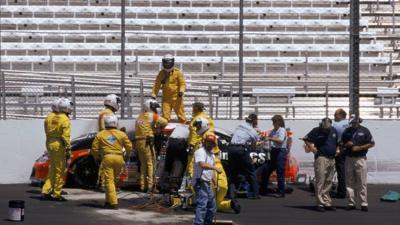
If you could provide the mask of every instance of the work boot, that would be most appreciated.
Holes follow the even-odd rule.
[[[241,207],[237,201],[235,200],[231,200],[230,206],[233,210],[235,213],[235,214],[239,214],[241,211]]]
[[[330,211],[336,211],[336,207],[332,206],[325,206],[325,208],[324,206],[325,210]]]
[[[349,211],[354,210],[357,208],[353,205],[347,205],[346,209],[345,210]]]
[[[104,207],[105,209],[118,210],[119,206],[118,208],[118,204],[114,204],[112,205],[109,203],[105,203]]]
[[[54,201],[61,202],[65,202],[68,200],[66,199],[65,198],[61,196],[57,197],[53,197],[52,195],[51,200]]]
[[[368,212],[368,206],[361,206],[361,211]]]
[[[318,205],[316,208],[316,211],[321,212],[325,212],[325,208],[322,206]]]
[[[41,199],[44,200],[51,200],[52,199],[51,194],[42,194]]]

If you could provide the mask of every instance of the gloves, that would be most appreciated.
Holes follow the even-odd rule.
[[[188,154],[193,154],[194,152],[194,146],[193,145],[189,145],[188,152]]]
[[[71,157],[71,149],[70,148],[66,148],[65,151],[65,159],[68,161]]]
[[[183,92],[179,92],[178,95],[179,97],[183,97],[184,92],[183,94]]]
[[[156,100],[156,97],[155,96],[151,96],[151,99]]]

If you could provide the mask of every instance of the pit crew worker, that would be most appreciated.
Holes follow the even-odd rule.
[[[46,147],[49,155],[50,163],[49,173],[42,188],[42,195],[44,199],[59,201],[66,201],[66,199],[61,196],[65,173],[66,161],[71,155],[71,130],[69,116],[72,110],[73,103],[64,97],[58,100],[57,107],[54,107],[54,111],[59,111],[54,114],[49,114],[44,123],[46,138]]]
[[[273,171],[276,170],[278,186],[278,192],[274,197],[281,198],[285,196],[285,170],[287,155],[287,135],[285,127],[284,118],[280,115],[275,115],[272,117],[273,129],[269,134],[267,138],[271,143],[271,150],[270,155],[271,159],[264,169],[262,174],[262,189],[267,192],[268,190],[269,179]]]
[[[104,207],[110,209],[118,209],[118,198],[116,192],[116,184],[115,182],[125,164],[129,159],[132,148],[132,144],[129,139],[127,135],[123,132],[117,129],[118,125],[118,119],[116,115],[106,115],[104,118],[104,124],[106,129],[98,132],[92,144],[91,152],[96,160],[101,160],[102,174],[101,176],[104,178],[105,191],[106,199]],[[125,150],[125,156],[123,151],[123,147]]]
[[[346,157],[345,162],[345,167],[346,189],[349,200],[346,210],[352,210],[356,208],[357,201],[360,201],[362,211],[368,211],[367,192],[367,161],[366,154],[370,148],[374,147],[375,143],[373,138],[368,128],[360,125],[362,123],[362,119],[355,115],[351,115],[349,122],[350,127],[345,130],[342,136],[342,141],[344,144]]]
[[[252,160],[250,156],[250,150],[255,147],[256,143],[260,140],[257,132],[255,129],[258,123],[257,114],[252,113],[247,117],[245,119],[245,123],[241,124],[237,126],[234,132],[232,137],[231,142],[228,148],[228,159],[230,170],[229,176],[230,192],[229,194],[231,199],[235,199],[235,195],[236,189],[235,184],[239,183],[239,179],[238,175],[243,174],[246,178],[254,195],[249,198],[255,199],[259,199],[259,187],[256,178],[255,169]]]
[[[189,131],[188,144],[189,148],[188,161],[186,170],[189,177],[192,177],[193,173],[193,165],[194,161],[193,156],[194,152],[198,149],[200,145],[202,140],[202,136],[197,134],[197,128],[194,124],[200,117],[205,118],[208,120],[208,126],[209,131],[214,132],[215,127],[214,122],[209,115],[204,112],[204,104],[200,102],[195,102],[192,106],[192,115],[193,117],[189,125]]]
[[[215,145],[212,150],[214,155],[215,163],[215,167],[220,169],[222,173],[215,174],[216,182],[216,192],[217,190],[216,197],[216,202],[218,210],[224,211],[232,209],[236,214],[240,213],[241,208],[239,204],[236,200],[237,199],[227,200],[224,199],[227,193],[228,189],[228,184],[227,177],[220,159],[219,155],[220,151],[218,147],[218,142],[216,138]],[[194,123],[197,130],[197,134],[202,137],[202,143],[209,133],[215,135],[213,131],[210,131],[209,127],[209,123],[208,119],[203,117],[199,117]]]
[[[174,62],[175,60],[173,56],[168,54],[163,57],[162,62],[163,69],[159,73],[156,78],[152,91],[152,98],[156,99],[159,91],[162,87],[162,113],[163,117],[167,119],[168,122],[171,118],[171,114],[172,108],[176,114],[180,123],[186,123],[186,118],[184,108],[183,96],[186,88],[186,83],[182,71],[174,66]]]
[[[193,174],[192,184],[194,188],[196,197],[196,212],[194,221],[193,225],[200,225],[211,224],[215,214],[216,208],[214,192],[212,189],[211,182],[215,183],[214,171],[217,171],[217,173],[221,173],[221,170],[215,166],[214,155],[211,150],[215,147],[216,137],[213,133],[208,133],[204,139],[203,144],[195,153],[194,176]]]
[[[154,135],[158,130],[167,126],[168,122],[166,119],[158,115],[157,110],[160,107],[156,100],[150,99],[144,103],[144,111],[140,113],[136,120],[135,127],[135,146],[138,152],[140,163],[140,190],[143,192],[152,192],[153,190],[155,167],[155,163],[156,157],[154,147]]]
[[[110,115],[115,115],[115,114],[119,109],[121,101],[120,97],[114,94],[110,94],[109,96],[108,94],[104,100],[104,104],[105,108],[101,111],[100,112],[98,116],[98,130],[100,131],[105,129],[104,118],[105,116]]]
[[[335,159],[335,164],[337,175],[338,182],[337,189],[337,190],[334,196],[336,198],[345,198],[346,196],[345,172],[345,151],[339,151],[336,156]],[[347,114],[344,110],[340,108],[335,111],[334,116],[334,121],[331,125],[336,129],[338,137],[339,149],[342,149],[342,143],[341,138],[344,131],[348,126],[348,121],[346,118]]]
[[[315,187],[315,195],[317,199],[317,205],[316,210],[322,212],[326,210],[331,210],[335,211],[336,209],[332,204],[332,200],[329,193],[331,189],[333,177],[335,172],[335,156],[337,151],[339,151],[338,146],[338,137],[336,129],[332,126],[332,122],[330,118],[325,118],[321,120],[319,127],[313,128],[303,139],[305,142],[305,148],[306,152],[313,152],[315,161],[314,162],[315,178],[316,182]]]
[[[101,131],[105,129],[105,125],[104,120],[105,116],[110,115],[115,115],[115,114],[119,109],[119,105],[120,107],[121,100],[117,95],[113,94],[110,94],[105,97],[104,102],[104,106],[105,108],[101,111],[100,112],[98,116],[98,131]],[[99,170],[98,174],[99,173],[97,185],[101,190],[104,186],[104,182],[103,184],[104,178],[100,175],[104,173],[102,173],[102,168],[100,164]]]

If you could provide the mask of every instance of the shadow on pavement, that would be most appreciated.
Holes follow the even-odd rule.
[[[104,205],[99,203],[82,203],[77,206],[82,207],[87,207],[91,208],[104,209]]]

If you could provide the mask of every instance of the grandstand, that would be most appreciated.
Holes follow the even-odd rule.
[[[49,104],[54,96],[65,95],[74,98],[78,106],[76,113],[77,118],[94,118],[101,107],[103,97],[108,93],[119,93],[120,49],[120,1],[114,0],[1,0],[1,67],[5,77],[2,103],[3,117],[12,118],[42,117],[49,108]],[[282,113],[288,118],[320,118],[327,113],[331,116],[337,107],[348,108],[349,40],[349,0],[244,0],[244,111],[259,111],[262,118],[268,118],[275,113]],[[126,61],[128,101],[126,105],[128,117],[135,116],[140,108],[140,102],[149,95],[152,83],[160,67],[161,56],[167,53],[175,54],[178,65],[184,70],[189,87],[186,111],[190,112],[190,104],[197,99],[206,102],[215,118],[236,118],[238,113],[237,107],[239,38],[239,0],[126,0]],[[400,72],[400,0],[360,0],[361,7],[360,80],[360,111],[363,118],[398,118],[400,105],[395,101],[399,94],[398,83]]]

